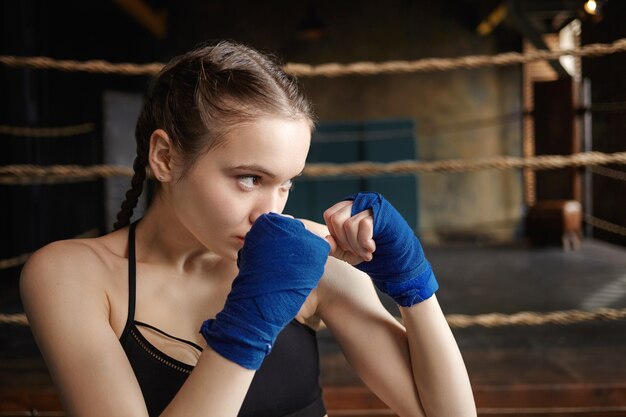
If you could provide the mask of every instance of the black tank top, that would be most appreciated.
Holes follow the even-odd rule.
[[[323,417],[326,413],[319,378],[319,358],[316,333],[311,329],[293,319],[278,336],[271,353],[266,358],[260,369],[256,372],[239,414],[240,417]],[[189,345],[201,351],[201,347],[192,342],[172,336],[152,326],[134,320],[136,278],[134,232],[137,221],[129,227],[129,295],[128,318],[120,340],[141,388],[150,417],[157,417],[171,401],[187,378],[194,367],[177,360],[160,351],[145,338],[136,326],[142,326],[150,328],[170,338]]]

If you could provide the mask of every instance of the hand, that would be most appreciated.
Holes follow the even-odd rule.
[[[371,254],[371,261],[353,264],[358,268],[369,275],[379,290],[391,296],[400,306],[410,306],[430,298],[439,287],[429,263],[426,259],[420,242],[404,219],[382,195],[375,193],[358,193],[335,205],[324,214],[325,220],[331,234],[331,247],[333,241],[343,250],[364,260]],[[370,243],[370,235],[374,243]]]
[[[341,201],[325,211],[323,216],[328,229],[331,234],[325,237],[331,246],[331,250],[330,255],[338,259],[346,261],[352,265],[356,265],[362,262],[372,260],[373,254],[376,249],[376,245],[373,236],[373,216],[371,210],[366,210],[353,215],[352,212],[353,201]]]
[[[278,334],[296,315],[310,293],[317,285],[323,273],[330,246],[324,239],[306,230],[302,222],[279,214],[271,213],[259,216],[246,236],[238,258],[239,273],[234,281],[223,310],[214,318],[204,322],[201,331],[207,342],[218,354],[249,369],[258,369],[271,348]]]

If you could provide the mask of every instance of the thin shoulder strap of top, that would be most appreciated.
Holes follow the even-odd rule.
[[[134,320],[136,297],[136,267],[135,244],[135,229],[138,221],[134,221],[129,227],[128,244],[128,273],[129,291],[128,316],[126,326],[129,326]]]

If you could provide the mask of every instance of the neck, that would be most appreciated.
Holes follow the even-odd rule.
[[[197,240],[193,234],[182,224],[164,199],[157,196],[137,226],[136,233],[136,255],[139,262],[166,264],[182,274],[188,274],[196,272],[205,274],[210,271],[225,268],[232,268],[234,263],[230,259],[225,259],[209,250]]]

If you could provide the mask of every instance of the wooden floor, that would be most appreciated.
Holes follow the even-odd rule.
[[[559,325],[453,328],[454,332],[466,362],[480,416],[626,416],[626,320]],[[484,247],[468,244],[425,249],[441,285],[438,297],[446,314],[515,313],[521,311],[545,312],[571,309],[626,308],[626,249],[587,239],[579,251],[563,252],[560,248]],[[0,416],[59,415],[60,407],[47,373],[27,327],[0,325]],[[391,416],[395,415],[363,385],[346,362],[330,333],[323,331],[319,335],[322,369],[321,377],[330,416]],[[13,313],[21,309],[15,285],[3,282],[0,313]],[[393,313],[397,313],[393,304],[383,297],[383,301]]]

